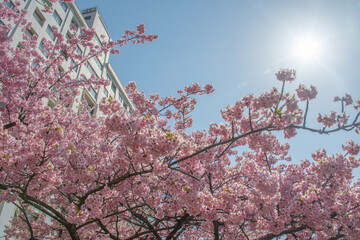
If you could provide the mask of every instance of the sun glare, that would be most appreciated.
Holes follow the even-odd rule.
[[[312,36],[307,36],[305,37],[301,37],[297,39],[294,41],[293,52],[296,58],[303,62],[308,62],[313,61],[319,59],[320,55],[321,55],[321,42],[316,38]]]

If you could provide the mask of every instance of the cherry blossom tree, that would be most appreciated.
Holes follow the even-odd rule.
[[[360,100],[354,101],[350,95],[333,99],[341,104],[341,112],[318,115],[317,120],[321,127],[310,127],[307,122],[310,103],[317,95],[316,87],[300,85],[294,93],[286,92],[286,86],[296,79],[296,71],[283,69],[275,75],[281,88],[275,88],[258,96],[248,95],[221,111],[223,122],[211,124],[207,130],[190,131],[193,121],[190,114],[195,108],[197,96],[212,93],[215,89],[210,85],[201,86],[195,83],[177,91],[176,96],[160,97],[157,93],[148,97],[131,82],[125,89],[136,108],[131,114],[113,99],[103,99],[99,107],[101,112],[96,118],[81,110],[81,102],[78,97],[82,89],[90,85],[100,87],[106,84],[106,80],[93,78],[82,81],[70,77],[71,72],[90,58],[106,52],[118,53],[117,49],[129,42],[140,43],[156,39],[155,35],[145,35],[144,25],[140,25],[135,31],[126,31],[122,39],[115,42],[103,43],[102,47],[94,46],[91,40],[95,32],[90,29],[83,29],[81,34],[65,41],[55,28],[56,44],[44,41],[48,59],[36,52],[36,36],[31,39],[25,34],[20,48],[10,48],[10,40],[7,36],[9,25],[0,26],[0,74],[1,88],[0,99],[1,123],[0,200],[13,203],[19,210],[19,217],[14,218],[6,230],[7,238],[14,237],[21,239],[249,239],[272,239],[282,236],[292,239],[357,239],[360,234],[360,181],[353,181],[352,170],[359,166],[359,145],[351,140],[343,145],[344,152],[329,156],[324,149],[314,153],[311,160],[304,160],[298,164],[292,163],[288,152],[290,147],[285,140],[296,136],[296,131],[310,131],[316,134],[328,134],[339,131],[360,131]],[[29,28],[24,11],[17,12],[0,6],[0,18],[17,23],[25,29]],[[65,62],[64,53],[76,60],[76,64],[59,73],[58,66]],[[86,57],[76,54],[76,44],[92,48]],[[58,99],[54,107],[49,107],[45,100],[53,97]],[[345,113],[348,108],[355,109],[352,118]],[[37,219],[30,217],[33,212],[40,213]]]

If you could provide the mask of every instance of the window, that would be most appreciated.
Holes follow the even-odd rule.
[[[53,13],[53,17],[60,27],[61,23],[62,25],[62,20],[58,13],[55,11]]]
[[[9,30],[7,26],[6,27],[5,25],[0,19],[0,26],[4,26],[5,27],[1,28],[6,30],[6,34],[8,34],[9,31],[7,30]]]
[[[91,117],[95,115],[95,110],[96,110],[94,106],[90,104],[89,103],[86,107],[86,108],[89,113],[89,114]]]
[[[74,69],[73,69],[76,73],[78,69],[78,65],[77,67],[76,64],[72,58],[70,61],[70,65],[72,69],[74,66]]]
[[[73,36],[72,35],[70,32],[67,32],[66,37],[68,39],[72,39]]]
[[[28,219],[31,220],[29,219],[34,219],[32,220],[37,221],[38,217],[39,219],[40,214],[38,213],[34,213],[36,212],[31,213],[27,212],[26,214]]]
[[[84,97],[86,98],[87,105],[85,106],[85,110],[88,111],[88,112],[91,117],[95,115],[96,113],[96,107],[94,103],[90,100],[88,95],[86,93]]]
[[[39,218],[40,214],[36,212],[35,213],[33,209],[30,214],[29,210],[31,209],[24,210],[26,211],[26,216],[29,220],[32,219],[35,221]],[[16,208],[15,212],[13,216],[14,219],[16,219],[24,214],[19,208]]]
[[[0,204],[0,215],[1,215],[3,207],[4,207],[5,201],[1,201]]]
[[[90,20],[91,18],[91,16],[87,16],[83,18],[86,20]]]
[[[116,94],[116,87],[114,83],[112,81],[111,84],[111,89],[113,93],[114,98]]]
[[[41,41],[39,45],[39,48],[41,51],[45,49],[43,42]]]
[[[41,41],[38,48],[39,48],[42,53],[47,57],[48,57],[48,49],[45,49],[45,47],[43,41]]]
[[[51,96],[53,101],[56,102],[60,100],[61,100],[61,96],[60,93],[56,92],[59,90],[54,86],[52,88],[52,96]]]
[[[114,99],[116,95],[116,89],[117,89],[115,84],[112,79],[112,77],[108,74],[106,75],[107,81],[108,79],[111,84],[111,94],[110,94]]]
[[[32,29],[26,29],[25,33],[28,37],[29,36],[30,39],[32,39],[33,35],[37,35],[35,31],[31,28]]]
[[[71,24],[75,26],[75,31],[77,32],[79,28],[79,24],[73,19],[72,18]]]
[[[17,48],[24,49],[24,46],[20,43],[18,43]]]
[[[96,33],[94,37],[99,46],[102,46],[102,44],[98,36],[97,37]]]
[[[120,92],[119,91],[118,96],[119,102],[123,102],[123,98]]]
[[[55,37],[52,29],[48,24],[46,31],[50,37],[54,42],[55,38]]]
[[[19,10],[15,9],[15,5],[10,1],[6,2],[3,2],[3,5],[8,8],[11,9],[17,13],[19,13]]]
[[[14,10],[15,9],[15,5],[10,1],[8,2],[3,2],[3,5],[7,6],[6,7]]]
[[[108,97],[109,92],[108,91],[104,85],[103,90],[103,92],[106,97]]]
[[[79,47],[78,45],[76,51],[79,55],[82,55],[83,52]]]
[[[38,8],[34,11],[33,16],[40,25],[40,26],[44,26],[43,25],[45,21],[45,19]]]
[[[60,77],[63,75],[64,71],[64,69],[60,66],[58,66],[58,70],[59,76]]]
[[[67,4],[61,1],[60,4],[64,11],[66,12],[68,8],[68,6],[66,5]]]
[[[52,108],[54,108],[56,105],[55,101],[53,99],[49,98],[48,102],[48,106]]]
[[[91,94],[96,101],[97,98],[97,93],[91,85],[89,88],[90,95]]]
[[[34,68],[38,68],[39,66],[39,64],[36,64],[34,61],[34,59],[31,63],[31,66]]]
[[[60,51],[62,56],[63,56],[66,61],[68,60],[68,55],[66,51],[66,50],[63,49]]]
[[[98,75],[97,75],[92,67],[88,61],[86,65],[90,73],[95,75],[96,77],[97,79],[98,77]]]
[[[100,61],[96,55],[94,58],[94,59],[99,68],[102,69],[102,65]]]

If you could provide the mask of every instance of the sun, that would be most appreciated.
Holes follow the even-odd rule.
[[[311,35],[307,36],[299,37],[294,41],[293,48],[293,53],[295,57],[296,58],[302,62],[312,62],[319,59],[322,53],[322,46],[321,41],[317,38]]]

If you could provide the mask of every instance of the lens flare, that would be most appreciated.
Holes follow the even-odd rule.
[[[322,46],[321,41],[316,38],[312,36],[305,36],[307,37],[298,38],[294,43],[293,49],[293,53],[297,59],[298,58],[301,61],[306,62],[313,61],[319,59],[319,58],[321,54],[321,48]]]

